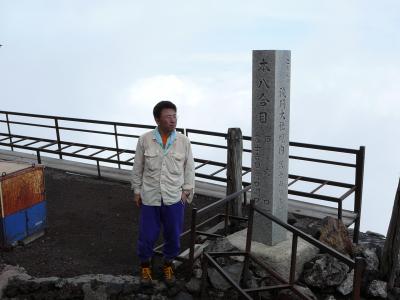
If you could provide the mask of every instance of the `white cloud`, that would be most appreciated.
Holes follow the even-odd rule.
[[[196,106],[204,97],[201,88],[195,84],[190,80],[186,78],[181,78],[175,75],[158,75],[155,76],[138,80],[133,86],[131,90],[130,100],[130,104],[136,106],[145,103],[150,103],[165,100],[175,101],[177,105],[182,104],[191,107]]]
[[[189,56],[188,59],[190,61],[201,62],[210,64],[215,63],[224,63],[233,64],[237,63],[242,64],[246,64],[251,61],[251,51],[248,51],[244,52],[234,52],[212,53],[208,53],[204,52],[200,53],[195,53]]]
[[[141,112],[147,109],[146,114],[150,115],[149,107],[162,100],[169,100],[173,102],[178,106],[179,126],[209,130],[220,130],[221,128],[236,127],[246,122],[250,125],[251,107],[251,96],[249,88],[250,81],[244,76],[240,74],[225,74],[221,79],[221,74],[214,74],[213,78],[191,78],[175,75],[158,75],[142,79],[135,82],[130,90],[129,102],[130,106],[136,110]]]

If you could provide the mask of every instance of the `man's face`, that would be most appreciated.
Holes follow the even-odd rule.
[[[160,118],[156,119],[156,121],[160,129],[165,133],[169,133],[173,131],[176,127],[177,123],[177,118],[176,111],[173,109],[166,108],[161,111]]]

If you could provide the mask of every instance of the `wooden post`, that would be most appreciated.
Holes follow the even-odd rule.
[[[381,275],[387,279],[388,283],[388,291],[394,287],[394,281],[396,276],[396,272],[399,266],[398,257],[399,259],[400,245],[400,185],[400,178],[399,181],[395,198],[390,222],[381,259],[380,270]]]
[[[242,188],[242,160],[243,146],[242,133],[240,128],[228,128],[227,141],[227,189],[226,194],[229,195],[236,192],[240,191]],[[242,199],[243,195],[239,195],[235,200],[230,201],[230,211],[232,215],[237,216],[242,216]],[[237,221],[232,223],[237,224]]]

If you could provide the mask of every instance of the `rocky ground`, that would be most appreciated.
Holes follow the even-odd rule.
[[[177,268],[178,282],[174,287],[168,287],[161,281],[155,281],[152,287],[142,287],[139,283],[135,243],[137,236],[138,211],[132,201],[132,195],[128,184],[75,175],[51,169],[46,169],[46,191],[48,206],[48,229],[45,236],[29,244],[0,249],[0,299],[227,299],[239,299],[239,294],[211,267],[204,274],[201,268],[201,261],[197,260],[194,268],[189,270],[183,266]],[[319,254],[306,264],[296,286],[311,299],[338,300],[351,298],[353,273],[349,268],[326,254]],[[351,245],[349,237],[335,246],[341,251],[350,251],[349,256],[363,256],[366,261],[366,270],[363,277],[362,290],[364,299],[400,299],[396,289],[391,293],[387,293],[386,284],[379,275],[379,258],[383,250],[384,236],[372,233],[361,234],[359,246]],[[326,232],[322,230],[329,221],[320,221],[289,215],[288,222],[317,238],[323,238]],[[256,264],[250,264],[250,277],[246,281],[247,287],[254,288],[280,283]],[[236,257],[217,259],[221,266],[239,283],[243,263]],[[296,295],[286,289],[279,292],[265,292],[255,295],[255,299],[298,299]],[[206,251],[232,251],[237,250],[224,239],[217,239],[209,244]],[[196,198],[194,206],[201,207],[210,203],[214,199]],[[160,260],[155,259],[156,278],[160,278]],[[201,294],[201,279],[206,274],[204,294]],[[188,208],[185,227],[188,228],[190,217]],[[187,245],[187,241],[183,241],[183,249]]]
[[[189,273],[182,267],[178,269],[179,278],[176,285],[169,287],[157,279],[151,287],[141,287],[138,276],[126,275],[105,275],[91,274],[72,277],[32,277],[21,267],[6,265],[0,266],[0,299],[7,299],[239,299],[239,294],[212,268],[207,269],[207,276],[203,294],[201,289],[203,272],[200,260],[197,260],[193,269]],[[336,300],[351,299],[352,285],[352,271],[345,265],[326,254],[319,254],[305,265],[303,274],[296,284],[296,288],[311,299]],[[362,255],[366,260],[366,271],[363,281],[363,299],[399,299],[398,294],[388,294],[384,282],[377,277],[377,270],[379,263],[376,245],[382,245],[382,237],[372,233],[362,234],[362,240],[358,255]],[[250,266],[250,276],[246,282],[247,287],[254,288],[279,284],[280,282],[259,266],[253,263]],[[234,281],[239,282],[243,264],[238,257],[217,259],[219,264],[230,276]],[[259,293],[254,299],[276,300],[301,299],[289,290],[282,290],[275,292],[267,291]],[[237,250],[224,239],[217,239],[207,247],[205,251],[233,251]],[[186,279],[183,275],[190,275]]]

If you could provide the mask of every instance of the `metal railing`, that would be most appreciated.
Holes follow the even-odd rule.
[[[10,146],[11,150],[18,149],[30,150],[36,152],[38,157],[38,162],[42,153],[57,154],[61,160],[65,157],[71,157],[88,160],[96,161],[98,166],[100,162],[104,162],[116,164],[120,169],[122,165],[133,166],[133,157],[126,160],[121,160],[119,156],[123,153],[134,154],[135,150],[119,148],[119,137],[139,138],[137,135],[118,133],[118,127],[139,128],[154,128],[147,125],[143,125],[103,121],[55,116],[31,114],[5,111],[0,111],[0,114],[4,114],[7,120],[0,120],[1,123],[7,123],[8,133],[0,132],[0,145],[6,146]],[[62,131],[66,131],[81,132],[111,136],[114,136],[115,142],[115,146],[107,147],[67,141],[62,139]],[[46,138],[12,134],[11,125],[20,125],[32,127],[46,128],[54,130],[56,138],[52,139]],[[60,126],[60,121],[66,121],[81,125],[85,124],[106,125],[110,126],[113,130],[108,131],[94,130],[64,126]],[[15,116],[31,118],[41,121],[47,120],[51,120],[55,125],[46,125],[38,123],[15,121],[10,120],[10,116]],[[105,158],[98,155],[107,151],[115,152],[110,156]],[[66,150],[74,146],[80,148],[76,151],[70,152]],[[85,150],[94,150],[94,152],[89,154],[78,154]],[[39,147],[38,143],[47,143]],[[8,143],[3,142],[8,139]]]
[[[101,176],[100,163],[111,163],[121,168],[121,166],[133,166],[135,150],[120,147],[120,137],[137,139],[140,135],[121,133],[120,129],[124,128],[147,129],[154,129],[153,125],[145,125],[84,119],[3,111],[0,111],[0,115],[5,119],[0,119],[0,123],[6,124],[7,132],[0,132],[0,146],[10,147],[13,152],[17,148],[36,152],[38,162],[41,163],[41,153],[53,154],[62,159],[70,157],[92,161],[96,162],[99,177]],[[354,210],[356,214],[353,240],[358,241],[361,211],[365,148],[353,149],[290,142],[290,147],[296,147],[350,154],[356,157],[355,163],[347,163],[336,161],[290,155],[288,159],[326,164],[355,169],[354,183],[347,183],[291,174],[287,177],[293,180],[288,183],[288,187],[299,181],[316,183],[320,185],[309,193],[292,189],[288,190],[289,194],[315,199],[329,201],[338,203],[338,219],[342,219],[342,201],[354,192]],[[225,234],[230,219],[247,221],[247,218],[233,216],[229,214],[228,205],[230,201],[247,192],[250,188],[250,182],[244,182],[245,189],[221,199],[210,205],[201,209],[193,208],[191,228],[185,232],[181,234],[181,238],[190,235],[190,250],[188,259],[180,259],[192,265],[194,261],[194,247],[197,236],[201,235],[213,238],[224,235],[208,233],[200,230],[200,228],[219,218],[224,218]],[[217,175],[226,169],[226,163],[200,158],[195,158],[196,165],[196,177],[209,179],[219,182],[226,182],[226,178]],[[113,136],[115,142],[113,146],[102,146],[64,140],[63,133],[68,131]],[[52,129],[54,134],[55,138],[39,137],[17,134],[13,134],[13,129],[15,125]],[[297,237],[300,237],[314,244],[320,243],[297,229],[257,209],[252,203],[251,208],[294,233],[293,245],[297,244]],[[315,193],[325,186],[333,186],[347,188],[346,192],[338,198]],[[226,138],[227,134],[223,133],[180,128],[179,131],[186,133],[186,135],[199,134],[207,137],[211,136]],[[62,126],[61,122],[71,122],[78,125],[91,124],[108,126],[112,129],[108,131]],[[196,225],[198,217],[225,205],[225,213],[215,215]],[[20,117],[33,118],[37,120],[50,120],[55,125],[50,125],[14,120],[10,117]],[[204,146],[214,148],[227,149],[226,145],[221,145],[191,140],[192,145]],[[208,174],[200,172],[199,169],[207,165],[216,166],[220,169]],[[358,268],[360,264],[355,261],[347,261],[348,265]],[[251,168],[243,166],[243,176],[251,172]],[[98,156],[107,152],[111,152],[111,156],[105,157]],[[251,137],[245,135],[242,140],[251,141]],[[68,152],[72,147],[78,147],[76,151]],[[129,155],[128,159],[121,159],[123,154]],[[294,282],[291,274],[288,285]],[[243,153],[250,153],[251,149],[244,149]],[[323,249],[329,253],[335,253],[329,249]],[[160,245],[154,250],[159,253]],[[88,155],[81,152],[92,151]],[[212,259],[211,255],[207,254],[207,258]],[[327,246],[319,245],[320,249]],[[250,253],[249,258],[254,260]]]
[[[365,263],[363,258],[357,257],[353,260],[332,248],[313,238],[305,233],[257,207],[254,200],[251,200],[248,221],[248,226],[246,240],[246,247],[244,252],[204,252],[202,264],[203,271],[202,286],[202,296],[205,297],[205,292],[207,277],[208,264],[210,263],[240,294],[244,299],[253,299],[251,295],[264,291],[268,291],[286,289],[290,289],[299,296],[305,299],[311,299],[300,291],[296,289],[294,285],[295,281],[296,263],[298,238],[301,238],[316,247],[323,252],[328,254],[336,258],[343,263],[354,269],[353,288],[353,300],[360,300],[362,274]],[[276,223],[292,233],[292,245],[289,276],[287,280],[253,255],[251,253],[251,249],[254,215],[255,211],[272,222]],[[249,288],[243,287],[249,277],[249,268],[250,260],[260,266],[276,279],[279,281],[279,284],[255,288]],[[244,256],[244,261],[243,270],[240,283],[235,282],[222,268],[214,257],[226,257],[229,256]]]
[[[5,111],[0,111],[0,115],[6,116],[0,123],[7,123],[7,132],[0,132],[0,146],[9,146],[13,152],[16,149],[22,149],[36,152],[38,162],[41,163],[41,153],[54,154],[61,159],[68,157],[76,158],[96,162],[98,175],[101,176],[100,162],[105,163],[110,163],[121,168],[121,165],[132,167],[133,163],[135,151],[133,150],[120,147],[120,138],[129,138],[138,139],[140,135],[122,133],[118,131],[121,129],[153,129],[155,126],[147,125],[86,119],[34,114]],[[68,141],[62,138],[62,132],[74,132],[96,134],[104,136],[113,136],[115,142],[113,146],[104,146]],[[12,132],[12,125],[16,125],[52,129],[55,139],[14,134]],[[72,122],[75,126],[96,125],[104,125],[109,127],[110,131],[98,130],[94,130],[60,125],[61,122]],[[35,123],[24,121],[14,121],[9,118],[13,116],[31,118],[36,119]],[[39,124],[45,120],[51,120],[54,125]],[[127,159],[121,159],[121,154],[127,154],[132,156]],[[100,157],[100,155],[111,151],[111,155],[107,157]],[[73,147],[78,147],[79,149],[72,152],[67,151]],[[82,151],[93,151],[89,154],[83,154]],[[178,128],[176,129],[183,133],[184,129]],[[46,144],[39,146],[40,143]]]
[[[98,175],[101,176],[100,163],[109,163],[121,168],[121,166],[133,166],[135,150],[120,147],[120,138],[137,139],[140,135],[121,133],[122,129],[132,128],[137,129],[154,129],[153,125],[145,125],[85,119],[23,113],[7,111],[0,111],[1,116],[0,123],[6,124],[7,128],[6,132],[0,132],[0,146],[10,147],[14,152],[14,149],[22,149],[36,152],[38,162],[41,163],[41,153],[57,155],[61,160],[67,157],[96,162]],[[317,159],[318,158],[289,155],[289,159],[298,160],[355,169],[353,183],[348,183],[294,174],[289,174],[288,193],[292,195],[337,203],[338,207],[338,219],[342,219],[343,211],[343,201],[354,193],[354,234],[353,239],[357,243],[359,233],[361,213],[365,147],[355,149],[341,148],[302,143],[290,142],[290,147],[295,147],[339,153],[345,153],[356,157],[355,163],[346,163],[338,161]],[[227,163],[196,157],[196,178],[203,178],[226,183],[227,179],[219,175],[227,168]],[[63,136],[65,132],[79,132],[114,137],[114,144],[109,147],[65,140]],[[13,134],[13,125],[52,129],[55,138],[32,137],[34,136]],[[227,134],[218,132],[179,128],[178,130],[190,137],[194,135],[200,135],[206,140],[210,137],[216,137],[226,139]],[[316,193],[325,186],[338,187],[347,189],[341,196],[335,197]],[[294,184],[298,182],[306,182],[318,184],[311,192],[305,192],[290,188]],[[68,126],[61,126],[64,121],[81,127],[90,124],[107,126],[111,130],[93,130]],[[192,139],[191,144],[211,148],[227,149],[226,145],[205,142]],[[14,120],[10,118],[19,117],[32,118],[38,121],[34,123],[30,122]],[[206,166],[218,167],[218,170],[207,173],[200,170]],[[251,168],[244,165],[242,177],[251,172]],[[42,124],[38,123],[44,120],[51,120],[53,125]],[[251,142],[251,136],[243,136],[243,140]],[[244,149],[243,153],[251,153],[251,149]],[[110,156],[104,157],[99,156],[109,152]],[[129,155],[127,159],[122,159],[121,155]],[[244,186],[249,186],[250,182],[243,182]],[[71,152],[72,147],[79,148]]]
[[[189,243],[189,253],[187,258],[177,257],[176,259],[182,262],[187,262],[189,269],[191,269],[195,260],[195,247],[196,241],[198,236],[205,236],[208,238],[215,238],[222,237],[226,236],[228,232],[229,220],[234,219],[234,220],[245,221],[247,222],[247,218],[243,217],[234,216],[229,214],[229,203],[242,194],[246,193],[250,188],[252,186],[247,186],[247,187],[237,192],[220,199],[216,201],[211,204],[200,209],[193,207],[191,211],[191,225],[189,229],[179,235],[181,240],[188,236],[190,240]],[[224,235],[212,233],[208,233],[199,229],[208,225],[213,222],[219,222],[223,217],[224,223]],[[205,220],[200,223],[197,223],[200,216],[207,214],[205,213],[216,212],[222,205],[225,205],[225,213],[217,213]],[[162,255],[162,252],[160,250],[164,245],[163,243],[154,248],[155,254]]]
[[[296,183],[305,182],[318,184],[318,186],[307,192],[289,188],[287,193],[291,195],[337,203],[337,211],[338,219],[342,219],[343,215],[343,201],[354,193],[354,210],[355,216],[352,221],[348,226],[354,223],[354,233],[353,238],[354,242],[358,242],[361,216],[362,198],[363,181],[365,153],[365,147],[362,146],[357,149],[353,149],[294,142],[288,142],[291,148],[295,147],[350,155],[355,161],[355,163],[349,163],[340,161],[321,159],[310,157],[289,155],[289,160],[297,160],[316,163],[326,165],[332,165],[345,168],[350,168],[354,169],[354,183],[349,183],[293,174],[289,174],[288,178],[292,180],[288,183],[288,188]],[[226,163],[208,160],[202,160],[200,165],[196,166],[196,176],[198,177],[221,182],[227,182],[226,177],[216,176],[226,168]],[[195,135],[208,137],[212,136],[227,139],[227,134],[218,132],[190,129],[186,129],[187,136]],[[337,197],[330,196],[317,193],[321,189],[328,186],[345,189],[344,193]],[[191,138],[191,144],[202,146],[223,149],[227,149],[227,146],[219,144],[198,142]],[[210,174],[202,173],[198,169],[208,165],[222,168]],[[247,166],[243,166],[242,177],[251,172],[251,167]],[[251,136],[243,136],[243,141],[251,141]],[[251,149],[244,148],[243,152],[251,153]],[[250,182],[243,181],[243,186],[248,186]]]

